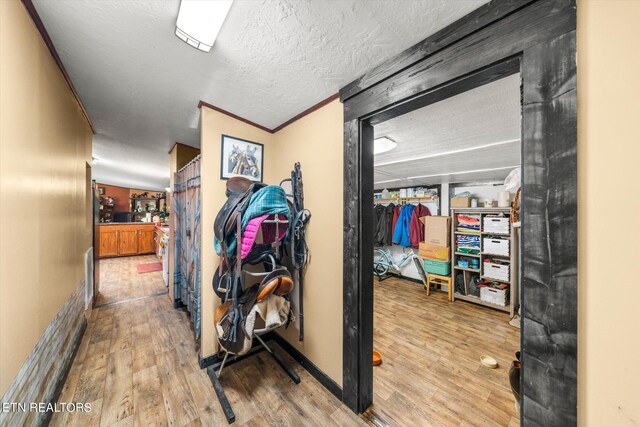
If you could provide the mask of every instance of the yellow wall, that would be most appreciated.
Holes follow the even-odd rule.
[[[202,152],[202,301],[203,355],[207,356],[217,351],[213,321],[213,311],[220,302],[211,289],[211,281],[218,261],[213,248],[213,222],[218,211],[225,201],[225,182],[219,179],[221,134],[225,134],[265,144],[264,167],[264,182],[277,185],[282,179],[289,178],[295,162],[301,161],[305,195],[305,205],[313,214],[307,230],[308,243],[311,250],[311,261],[306,272],[304,292],[305,342],[299,343],[296,329],[281,330],[281,334],[338,384],[342,384],[342,163],[342,127],[343,119],[342,104],[337,100],[299,120],[275,134],[271,134],[203,106],[201,120],[202,138],[201,142]]]
[[[640,139],[637,123],[640,112],[640,32],[638,24],[640,17],[640,1],[632,0],[579,0],[578,5],[578,127],[579,217],[579,297],[578,340],[579,424],[583,426],[640,426],[640,366],[638,362],[640,349],[640,312],[638,304],[640,268],[637,230],[629,228],[631,221],[640,219],[640,197],[637,192]]]
[[[338,99],[286,127],[276,134],[275,167],[284,176],[292,170],[295,162],[300,161],[302,169],[305,207],[311,211],[312,217],[307,227],[307,242],[310,248],[311,258],[304,280],[304,342],[299,343],[297,331],[293,328],[279,331],[284,337],[338,384],[342,386],[343,292],[342,279],[343,206],[343,107]]]
[[[84,276],[84,253],[91,245],[91,228],[87,228],[86,164],[91,164],[91,133],[67,85],[21,3],[15,1],[0,1],[0,287],[0,394],[4,393],[49,323]]]
[[[271,163],[276,155],[273,150],[274,135],[206,107],[201,107],[201,206],[202,242],[201,257],[202,269],[201,274],[202,306],[201,319],[202,331],[201,354],[205,357],[217,352],[217,344],[213,319],[213,314],[220,301],[214,293],[211,285],[215,269],[219,264],[219,258],[216,254],[213,245],[213,224],[218,211],[226,201],[225,190],[226,181],[220,179],[221,145],[222,134],[228,135],[264,144],[264,171],[263,180],[268,183],[273,183],[280,176],[275,174],[275,169]]]

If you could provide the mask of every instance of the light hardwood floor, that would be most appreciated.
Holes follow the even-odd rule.
[[[50,423],[54,426],[74,425],[81,426],[226,426],[227,424],[206,371],[199,368],[192,334],[186,313],[173,308],[166,294],[95,308],[61,394],[59,402],[91,402],[92,411],[88,413],[55,413]],[[235,426],[269,426],[282,425],[339,426],[366,425],[363,420],[349,411],[346,407],[277,346],[272,345],[294,368],[301,378],[301,384],[294,385],[272,358],[264,352],[230,366],[223,374],[221,380],[236,414]],[[132,287],[141,276],[149,276],[157,273],[138,274],[135,267],[140,258],[117,258],[101,264],[101,275],[114,284],[114,295],[130,297],[132,292],[119,293],[118,287]]]
[[[100,260],[100,278],[99,291],[96,296],[96,305],[98,306],[119,301],[123,301],[135,298],[154,295],[167,292],[167,288],[162,278],[162,272],[158,271],[138,274],[135,266],[139,264],[158,262],[158,258],[154,255],[144,255],[140,256],[109,258]]]
[[[374,283],[374,348],[382,353],[383,364],[374,368],[374,399],[373,414],[392,425],[403,426],[515,426],[519,425],[508,380],[508,371],[515,351],[519,349],[519,330],[508,325],[508,314],[461,301],[447,302],[446,293],[433,291],[428,298],[420,284],[394,278]],[[492,355],[500,364],[496,370],[484,368],[478,360],[482,354]]]

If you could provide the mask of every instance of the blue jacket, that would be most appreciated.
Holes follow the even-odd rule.
[[[410,223],[413,212],[416,206],[409,204],[405,204],[402,208],[399,215],[394,232],[393,237],[393,243],[397,244],[401,246],[409,247],[413,246],[410,240]]]

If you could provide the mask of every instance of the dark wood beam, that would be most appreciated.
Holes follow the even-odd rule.
[[[492,0],[421,42],[407,49],[398,55],[389,59],[366,73],[340,90],[340,97],[343,101],[356,95],[364,90],[389,78],[433,54],[524,7],[536,0]]]

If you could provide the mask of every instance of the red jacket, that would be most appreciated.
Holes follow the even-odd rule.
[[[393,214],[392,223],[392,237],[395,230],[396,224],[398,220],[399,215],[401,210],[402,205],[397,205],[394,210]]]
[[[410,222],[410,241],[413,248],[418,248],[420,242],[424,241],[424,233],[425,227],[423,223],[419,221],[419,217],[429,216],[431,215],[429,209],[425,206],[419,203],[414,210]]]

